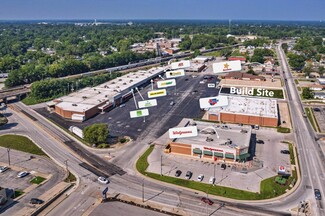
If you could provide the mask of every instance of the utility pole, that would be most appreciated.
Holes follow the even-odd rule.
[[[213,174],[214,178],[215,180],[215,176],[216,164],[214,164],[214,176]]]
[[[207,200],[206,205],[206,212],[207,216],[209,215],[208,210],[208,191],[207,189],[206,196]]]
[[[163,156],[161,154],[161,162],[160,160],[161,164],[160,162],[161,168],[160,173],[162,177],[162,158]]]
[[[7,147],[8,160],[8,163],[10,167],[10,150],[12,149],[8,148]]]

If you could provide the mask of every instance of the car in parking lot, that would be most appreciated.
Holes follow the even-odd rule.
[[[257,139],[256,142],[258,144],[264,144],[264,141],[259,139]]]
[[[321,109],[317,108],[312,109],[317,112],[320,112],[320,110]]]
[[[197,177],[197,180],[201,182],[203,180],[204,176],[205,175],[201,174]]]
[[[109,182],[110,181],[106,178],[102,176],[100,176],[99,178],[98,176],[98,181],[103,184],[108,184]]]
[[[221,163],[221,169],[225,170],[227,166],[226,165],[224,162],[222,165]]]
[[[216,179],[214,178],[216,177],[211,176],[209,180],[210,185],[211,184],[214,184]]]
[[[321,193],[319,189],[314,189],[315,199],[317,200],[321,200]]]
[[[177,170],[175,173],[175,177],[179,177],[181,174],[182,173],[181,170]]]
[[[10,168],[6,166],[1,166],[0,169],[0,173],[2,173],[8,170]]]
[[[203,202],[209,204],[207,205],[212,205],[213,203],[213,201],[205,197],[202,197],[201,200]]]
[[[171,101],[170,104],[170,106],[173,106],[175,104],[174,101]]]
[[[30,203],[31,204],[42,204],[44,201],[37,198],[31,198]]]
[[[288,150],[281,150],[280,153],[285,154],[290,154],[290,151]]]
[[[126,106],[126,104],[122,104],[118,107],[122,108]]]
[[[192,177],[192,172],[191,171],[187,171],[186,176],[185,174],[185,179],[189,179],[188,180]]]
[[[19,173],[18,173],[17,177],[20,178],[22,178],[28,175],[29,173],[27,171],[23,171]]]

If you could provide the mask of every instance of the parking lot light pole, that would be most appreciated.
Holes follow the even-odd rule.
[[[8,163],[10,167],[10,150],[12,149],[8,148],[7,147],[8,160]]]
[[[216,164],[214,164],[214,176],[213,174],[214,178],[215,180],[215,176]]]

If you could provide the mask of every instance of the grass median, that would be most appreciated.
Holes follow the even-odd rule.
[[[309,107],[305,107],[305,112],[314,130],[314,131],[318,132],[316,124],[314,118],[313,114],[310,108]]]
[[[38,155],[45,156],[46,156],[46,154],[28,138],[24,136],[16,135],[1,135],[0,138],[0,146],[3,147],[13,149],[20,151]]]
[[[31,183],[36,184],[40,184],[47,179],[44,178],[39,176],[37,176],[33,178],[30,182]]]
[[[284,194],[287,189],[289,189],[289,184],[283,186],[276,183],[275,180],[276,176],[269,178],[265,179],[261,182],[260,189],[260,193],[256,193],[248,191],[226,187],[221,186],[202,183],[169,176],[162,176],[159,174],[148,172],[146,171],[149,165],[147,159],[153,150],[155,145],[151,145],[141,157],[137,160],[136,166],[137,170],[142,174],[148,177],[161,181],[192,189],[215,195],[234,199],[243,200],[257,200],[273,198],[278,196]],[[288,182],[292,182],[293,177],[289,177]]]

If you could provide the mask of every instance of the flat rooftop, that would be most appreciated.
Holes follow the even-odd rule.
[[[198,136],[194,137],[182,138],[177,138],[175,142],[180,143],[189,144],[200,145],[208,147],[217,147],[225,149],[233,149],[237,148],[240,149],[249,147],[251,136],[251,130],[252,130],[250,126],[241,126],[222,124],[217,124],[206,122],[189,120],[193,123],[196,123],[198,130]],[[231,139],[231,144],[224,144]],[[207,137],[213,139],[212,141],[207,141]]]
[[[94,87],[87,87],[72,93],[66,96],[61,97],[53,100],[57,107],[59,107],[64,110],[72,111],[77,112],[83,112],[88,110],[102,103],[107,102],[107,103],[114,102],[115,97],[119,96],[122,92],[125,94],[132,89],[140,85],[153,77],[157,76],[163,72],[164,68],[161,67],[157,68],[153,68],[147,71],[142,71],[132,72]]]
[[[211,113],[229,113],[246,115],[257,116],[263,117],[278,118],[277,103],[277,101],[273,99],[264,99],[247,97],[239,96],[227,96],[228,98],[228,106],[211,109],[208,111]]]

